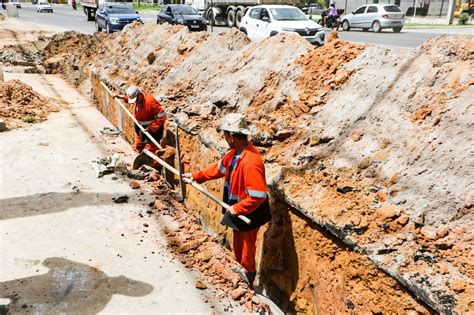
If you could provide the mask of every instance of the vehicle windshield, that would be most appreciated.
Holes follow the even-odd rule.
[[[308,20],[308,19],[304,14],[302,11],[297,8],[271,8],[270,11],[272,15],[272,17],[276,20],[284,21],[301,20]]]
[[[49,3],[47,2],[40,2],[40,5],[49,5]]]
[[[181,6],[179,7],[175,7],[173,10],[175,14],[188,15],[198,15],[198,12],[193,7],[189,6]]]
[[[402,12],[401,10],[398,6],[392,5],[390,6],[384,6],[384,10],[387,12]]]
[[[111,14],[134,14],[135,12],[128,7],[124,6],[112,6],[108,8],[108,13]]]

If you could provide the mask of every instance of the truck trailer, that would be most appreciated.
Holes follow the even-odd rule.
[[[267,5],[271,4],[280,5],[300,5],[302,1],[298,0],[221,0],[191,0],[185,2],[198,10],[204,18],[208,21],[209,25],[226,25],[230,27],[235,27],[239,28],[242,18],[250,7],[258,5]]]

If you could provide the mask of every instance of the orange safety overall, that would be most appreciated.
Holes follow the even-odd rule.
[[[268,197],[265,176],[265,168],[261,156],[255,147],[250,143],[241,153],[234,166],[229,179],[229,175],[235,152],[234,148],[228,152],[221,160],[205,169],[192,174],[192,178],[198,183],[202,183],[209,180],[226,177],[226,186],[229,187],[229,198],[233,207],[235,212],[239,215],[244,215],[249,214],[256,210]],[[248,231],[233,231],[233,248],[236,259],[248,272],[255,272],[256,241],[259,228]]]
[[[140,104],[134,103],[132,108],[134,116],[140,124],[142,126],[159,142],[163,135],[163,130],[166,119],[166,113],[159,102],[155,99],[153,95],[142,90],[140,91],[143,95],[143,100]],[[151,152],[156,154],[158,149],[141,131],[136,125],[135,128],[136,133],[134,147],[137,152],[141,152],[145,148]],[[125,96],[124,100],[128,103],[128,96]]]

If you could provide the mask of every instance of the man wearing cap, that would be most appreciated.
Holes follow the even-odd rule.
[[[159,102],[155,99],[153,95],[143,90],[141,90],[136,86],[132,85],[127,90],[125,95],[114,95],[114,98],[120,98],[132,105],[132,109],[134,116],[140,124],[142,126],[149,132],[151,136],[159,142],[163,135],[164,124],[166,120],[166,113]],[[156,155],[158,149],[147,137],[140,129],[138,126],[135,126],[136,137],[135,138],[135,151],[140,152],[145,148]]]
[[[228,114],[217,129],[224,132],[225,139],[231,149],[220,161],[198,172],[183,174],[183,177],[201,183],[210,180],[225,177],[223,201],[232,206],[227,210],[221,223],[233,228],[233,248],[236,259],[247,271],[246,275],[251,286],[256,275],[255,261],[257,236],[259,227],[270,220],[270,214],[264,164],[258,151],[248,140],[251,131],[244,116],[240,114]],[[252,220],[252,224],[247,225],[236,216],[243,215]]]

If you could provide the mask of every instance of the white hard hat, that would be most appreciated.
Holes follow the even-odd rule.
[[[252,134],[252,131],[244,115],[236,113],[232,113],[227,115],[226,115],[222,121],[221,122],[217,129],[220,131],[221,130],[239,134],[250,135]]]
[[[132,85],[127,89],[126,93],[128,97],[128,103],[130,103],[131,104],[136,102],[138,95],[140,92],[139,88],[136,86]]]

